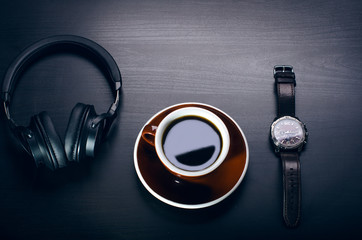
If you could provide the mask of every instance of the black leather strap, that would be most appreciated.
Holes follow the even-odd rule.
[[[300,167],[299,154],[297,149],[293,150],[280,150],[280,157],[282,162],[283,174],[283,217],[287,227],[295,227],[299,224],[300,216],[301,192]],[[281,66],[274,66],[274,75],[276,87],[278,104],[278,118],[285,116],[295,116],[295,88],[296,84],[295,77],[292,66],[281,65]]]
[[[297,151],[293,152],[281,152],[280,155],[282,161],[283,173],[283,188],[284,192],[283,199],[283,215],[285,223],[289,227],[295,227],[299,224],[300,216],[301,194],[300,166],[299,155]]]
[[[290,71],[291,72],[278,72],[274,74],[274,75],[276,86],[278,102],[278,117],[286,116],[290,116],[294,117],[295,115],[295,87],[296,83],[295,79],[295,75],[294,73]]]

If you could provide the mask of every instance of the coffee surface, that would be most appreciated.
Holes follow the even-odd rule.
[[[199,117],[185,117],[177,120],[168,127],[163,137],[163,149],[167,158],[172,164],[181,169],[189,171],[198,171],[206,168],[213,164],[218,157],[221,149],[222,143],[219,131],[216,128],[213,124]]]

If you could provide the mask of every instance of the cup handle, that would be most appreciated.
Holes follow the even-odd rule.
[[[142,133],[142,138],[149,144],[154,147],[155,145],[155,136],[157,128],[157,126],[153,125],[146,125],[143,130]]]

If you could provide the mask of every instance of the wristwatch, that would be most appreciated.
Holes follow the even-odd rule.
[[[278,106],[278,114],[271,126],[271,141],[274,147],[276,154],[281,158],[283,173],[283,215],[284,221],[287,227],[295,227],[299,224],[301,212],[301,177],[299,155],[307,141],[308,133],[305,126],[295,115],[295,89],[296,83],[294,71],[292,66],[284,65],[279,65],[274,67],[274,74]]]

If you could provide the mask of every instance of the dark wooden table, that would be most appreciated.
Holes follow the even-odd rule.
[[[25,47],[42,38],[58,34],[73,34],[90,38],[103,46],[113,55],[121,70],[124,82],[119,113],[114,129],[96,157],[88,164],[68,168],[52,174],[44,170],[35,171],[31,158],[16,148],[7,132],[5,116],[1,110],[0,139],[0,239],[293,239],[345,239],[360,236],[362,220],[362,106],[362,1],[162,1],[52,1],[38,0],[30,1],[4,0],[0,9],[0,75],[3,76],[10,63]],[[206,103],[221,109],[232,117],[245,132],[250,148],[250,164],[245,178],[237,190],[226,200],[212,207],[199,210],[187,210],[171,207],[154,198],[141,184],[134,169],[133,150],[136,138],[143,125],[153,114],[170,105],[189,101]],[[71,53],[59,53],[43,58],[26,70],[17,86],[11,108],[12,117],[21,124],[27,125],[31,116],[46,109],[54,121],[59,133],[63,138],[71,109],[78,102],[94,104],[98,113],[105,111],[112,100],[112,94],[103,74],[92,61]],[[301,155],[302,175],[302,218],[298,229],[286,229],[282,219],[282,174],[280,161],[274,154],[269,141],[269,127],[277,113],[272,70],[275,64],[289,64],[294,66],[297,80],[296,95],[296,115],[305,122],[310,134],[308,146]]]

